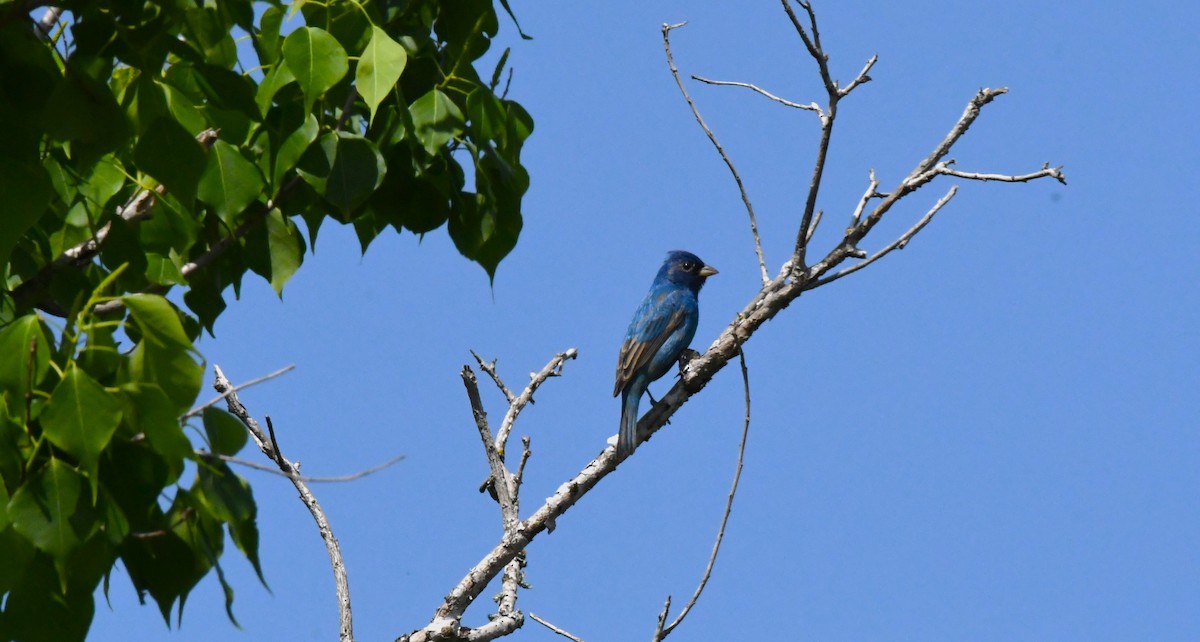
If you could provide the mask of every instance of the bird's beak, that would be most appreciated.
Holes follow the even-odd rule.
[[[704,265],[699,272],[700,277],[707,277],[718,274],[718,270],[708,265]]]

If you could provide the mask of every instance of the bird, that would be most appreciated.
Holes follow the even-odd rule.
[[[647,391],[649,384],[665,375],[678,360],[693,339],[699,319],[698,295],[707,278],[718,273],[716,269],[706,264],[696,255],[686,251],[676,250],[668,253],[649,290],[634,314],[619,352],[613,396],[621,395],[621,418],[616,451],[620,457],[628,457],[636,447],[636,431],[640,398]]]

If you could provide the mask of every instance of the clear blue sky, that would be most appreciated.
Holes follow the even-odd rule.
[[[1013,3],[926,2],[816,5],[834,75],[846,83],[875,52],[874,80],[842,103],[820,206],[827,212],[813,252],[829,248],[874,168],[888,190],[941,139],[979,87],[1009,86],[952,154],[963,170],[1024,173],[1049,162],[1065,164],[1070,186],[970,184],[907,249],[854,276],[802,297],[748,343],[754,416],[742,485],[715,573],[697,608],[671,639],[930,640],[1200,640],[1200,292],[1193,255],[1200,242],[1195,207],[1200,10],[1188,3]],[[703,291],[696,348],[703,349],[757,291],[757,267],[737,190],[680,99],[663,61],[659,24],[691,20],[672,40],[683,73],[753,82],[795,101],[823,100],[814,67],[778,4],[673,2],[512,3],[532,42],[516,42],[509,21],[502,24],[516,70],[512,92],[537,119],[526,157],[532,178],[521,239],[490,288],[484,271],[460,258],[445,234],[384,236],[361,259],[352,231],[326,227],[280,302],[263,280],[250,280],[201,348],[237,382],[295,363],[297,371],[242,395],[254,414],[274,417],[283,450],[310,474],[347,474],[404,452],[396,467],[352,484],[315,486],[347,556],[358,640],[386,640],[425,624],[443,596],[500,537],[499,511],[475,489],[488,471],[458,374],[473,349],[498,362],[511,387],[568,346],[580,354],[521,417],[516,433],[534,439],[523,495],[526,515],[594,456],[617,429],[619,406],[610,396],[616,351],[626,325],[667,249],[687,248],[722,270]],[[518,604],[593,642],[649,638],[665,596],[689,596],[704,567],[731,478],[743,411],[738,370],[728,367],[660,433],[529,548],[528,581]],[[216,577],[207,578],[188,599],[182,631],[168,633],[153,604],[141,608],[122,568],[112,575],[111,610],[99,598],[93,640],[335,640],[336,612],[328,560],[311,519],[286,480],[247,470],[258,502],[267,593],[235,550],[224,558],[243,632],[226,622]],[[756,207],[772,274],[788,258],[819,133],[816,119],[740,90],[689,84],[690,90],[741,169]],[[955,181],[943,178],[913,196],[863,244],[873,250],[904,230]],[[561,640],[531,621],[513,640]],[[468,614],[468,624],[484,623],[490,589]],[[503,416],[503,399],[484,387],[492,418]]]

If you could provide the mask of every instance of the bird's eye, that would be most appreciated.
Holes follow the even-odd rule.
[[[693,271],[694,267],[695,267],[693,263],[689,261],[686,261],[681,264],[681,267],[684,271],[689,272]]]

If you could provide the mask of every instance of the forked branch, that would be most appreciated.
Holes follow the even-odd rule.
[[[219,367],[214,365],[215,379],[213,386],[226,402],[228,410],[242,421],[260,449],[291,481],[299,493],[301,500],[309,510],[315,521],[328,552],[334,576],[339,612],[339,642],[353,642],[352,611],[346,569],[338,541],[322,508],[299,473],[295,464],[287,459],[280,451],[273,426],[268,416],[267,421],[270,435],[264,431],[242,403],[230,382]]]

